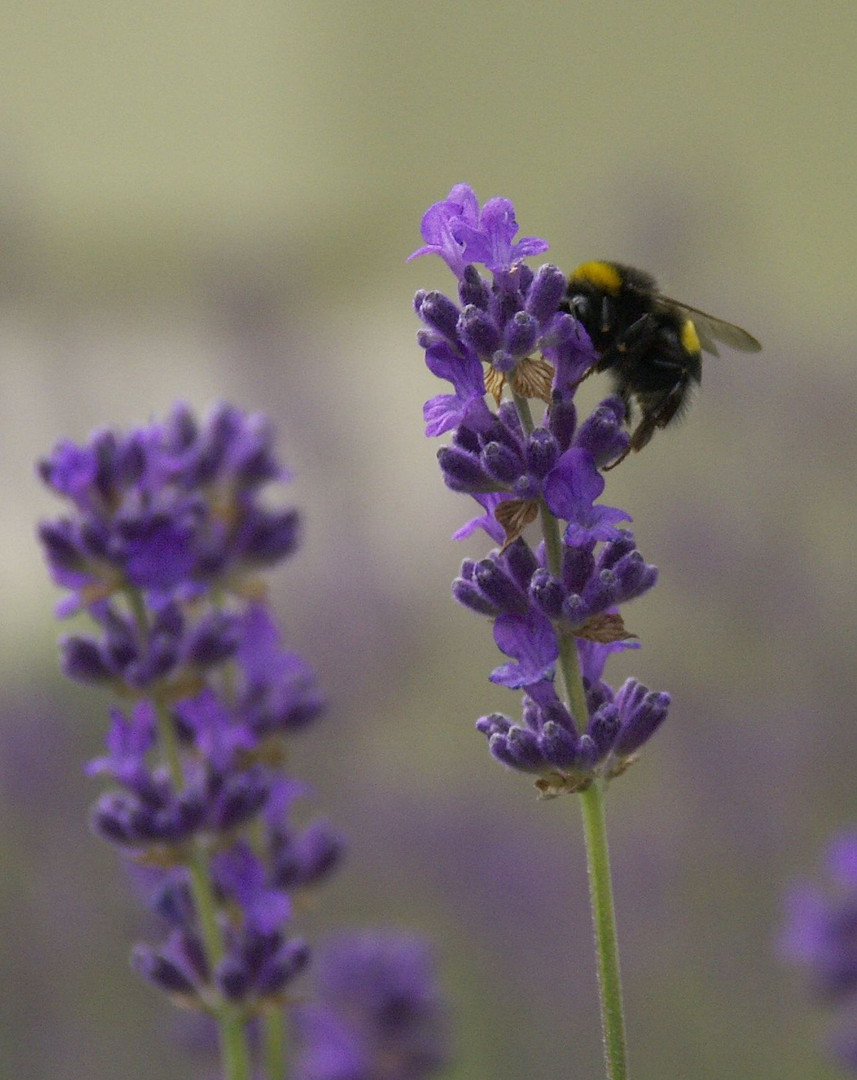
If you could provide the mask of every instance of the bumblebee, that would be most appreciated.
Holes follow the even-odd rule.
[[[654,278],[646,272],[619,263],[594,261],[581,264],[570,276],[563,308],[573,314],[587,331],[599,358],[591,370],[610,372],[616,392],[623,398],[629,419],[636,405],[640,418],[632,432],[628,450],[613,465],[618,464],[630,450],[639,451],[648,443],[658,428],[664,428],[686,410],[694,385],[701,382],[701,351],[717,356],[716,341],[742,352],[759,352],[761,345],[749,332],[661,294]]]

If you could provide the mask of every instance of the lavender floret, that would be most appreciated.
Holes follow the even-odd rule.
[[[169,597],[193,598],[214,589],[229,589],[236,579],[259,565],[269,565],[294,550],[299,530],[295,511],[270,511],[261,500],[261,489],[269,482],[287,476],[272,456],[270,428],[260,417],[246,416],[226,405],[217,408],[200,427],[185,407],[179,405],[163,424],[153,424],[124,435],[100,431],[81,447],[64,441],[39,465],[39,473],[48,486],[71,502],[75,515],[41,526],[40,534],[55,582],[72,592],[61,608],[62,615],[83,608],[97,611],[99,603],[128,589],[138,589],[155,610]]]

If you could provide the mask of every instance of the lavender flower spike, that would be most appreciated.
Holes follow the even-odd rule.
[[[492,622],[496,644],[509,659],[490,674],[491,681],[525,693],[521,724],[499,714],[483,717],[476,726],[487,736],[491,753],[509,767],[532,774],[542,796],[586,789],[594,779],[622,774],[665,719],[671,698],[630,679],[617,691],[600,678],[608,653],[631,646],[634,635],[624,627],[623,606],[646,593],[657,581],[657,568],[646,563],[626,525],[631,515],[602,501],[606,467],[623,458],[629,445],[623,401],[611,395],[580,422],[574,397],[578,383],[598,361],[591,342],[565,301],[566,275],[549,263],[533,272],[522,260],[547,248],[545,241],[529,238],[515,242],[518,224],[511,202],[493,198],[481,208],[471,188],[462,183],[426,212],[421,227],[425,245],[412,255],[438,254],[457,277],[458,302],[438,292],[418,292],[414,307],[424,326],[417,336],[430,370],[454,389],[425,402],[426,434],[451,436],[437,456],[445,485],[476,500],[480,512],[454,534],[460,539],[481,528],[498,547],[479,560],[465,560],[452,592],[460,603]],[[544,542],[529,541],[526,533],[537,519],[543,523]],[[571,697],[564,703],[557,692],[563,681]],[[533,405],[543,403],[541,418],[533,416]],[[475,264],[482,264],[491,275],[483,278]]]
[[[87,770],[111,783],[92,809],[93,828],[149,875],[149,901],[169,927],[164,944],[135,946],[132,962],[139,973],[177,1002],[212,1013],[219,1021],[229,1077],[250,1075],[243,1026],[256,1015],[273,1016],[310,955],[307,946],[292,930],[291,889],[313,887],[338,864],[344,844],[323,820],[298,830],[288,820],[298,786],[281,772],[286,740],[321,714],[323,704],[310,666],[281,645],[278,631],[264,603],[259,571],[293,552],[299,535],[296,511],[269,509],[266,488],[288,478],[274,454],[268,422],[223,404],[200,423],[180,404],[165,422],[146,425],[125,434],[102,429],[81,445],[63,441],[39,466],[41,477],[67,504],[66,516],[41,526],[40,533],[53,579],[68,592],[60,613],[89,612],[96,632],[63,639],[63,664],[70,677],[107,686],[121,696],[128,708],[112,708],[106,751]]]
[[[627,1058],[615,924],[605,828],[604,793],[607,783],[625,772],[667,717],[671,697],[629,678],[617,691],[602,678],[610,654],[637,646],[636,634],[625,627],[625,606],[655,585],[658,571],[645,561],[625,523],[632,519],[624,509],[602,502],[606,470],[625,459],[630,445],[623,398],[610,395],[583,421],[578,418],[577,387],[603,361],[578,318],[581,309],[567,300],[567,275],[549,263],[534,271],[523,260],[546,249],[544,240],[514,240],[518,229],[514,206],[506,199],[491,199],[481,210],[472,189],[462,183],[426,212],[421,227],[425,244],[413,255],[438,254],[456,276],[456,300],[439,292],[418,291],[413,306],[423,325],[416,336],[430,371],[452,385],[453,391],[430,399],[424,406],[427,436],[449,435],[437,458],[446,486],[477,501],[479,512],[456,532],[457,539],[483,530],[496,546],[480,559],[465,559],[452,589],[456,601],[492,623],[495,643],[508,660],[490,672],[490,681],[524,694],[520,724],[498,711],[482,717],[475,726],[486,736],[490,753],[509,769],[530,774],[542,798],[578,792],[583,821],[598,964],[606,1074],[612,1080],[627,1080]]]
[[[296,548],[298,521],[295,510],[269,510],[259,496],[266,483],[287,478],[271,453],[272,432],[262,417],[245,416],[229,406],[218,406],[200,426],[186,407],[179,404],[164,423],[150,425],[123,435],[105,430],[96,432],[84,446],[62,441],[38,466],[42,480],[71,504],[73,515],[41,525],[40,534],[55,583],[71,592],[59,610],[64,616],[82,608],[100,613],[103,602],[125,589],[138,589],[156,611],[170,600],[189,600],[216,588],[231,588],[234,583],[290,554]]]

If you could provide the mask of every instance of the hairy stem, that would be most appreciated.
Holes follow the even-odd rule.
[[[222,960],[225,952],[223,936],[217,920],[217,908],[206,851],[198,840],[193,840],[188,847],[187,860],[192,895],[209,964],[213,970]],[[213,1009],[218,1023],[225,1080],[250,1080],[251,1068],[244,1020],[239,1010],[229,1002],[221,1000]],[[153,700],[156,710],[159,740],[165,756],[173,785],[177,792],[182,790],[185,782],[179,743],[168,707],[161,694],[154,693]],[[138,590],[130,590],[129,598],[142,643],[148,640],[148,618],[143,598]]]
[[[285,1018],[282,1009],[279,1008],[265,1013],[263,1031],[266,1074],[267,1080],[283,1080],[286,1076],[286,1043]]]
[[[606,1072],[607,1080],[628,1080],[627,1054],[617,934],[606,828],[604,801],[605,781],[596,780],[580,793],[595,944]],[[559,654],[557,672],[563,682],[569,708],[579,731],[585,730],[589,718],[576,641],[573,635],[560,632],[558,636]],[[546,569],[559,578],[562,571],[562,539],[559,523],[542,500],[540,517],[545,546]],[[529,434],[534,430],[534,424],[528,400],[513,392],[513,397],[523,428]]]
[[[608,1080],[628,1080],[627,1054],[618,946],[604,807],[604,781],[597,781],[580,794],[587,858],[591,906],[595,939],[606,1072]]]

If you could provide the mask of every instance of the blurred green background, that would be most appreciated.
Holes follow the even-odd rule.
[[[274,576],[273,596],[290,644],[312,659],[333,702],[329,719],[299,741],[295,766],[316,788],[313,802],[351,835],[350,863],[300,919],[312,937],[339,923],[412,925],[432,934],[457,1022],[456,1080],[534,1080],[599,1076],[600,1046],[579,814],[572,798],[539,804],[528,782],[495,764],[472,723],[494,708],[516,715],[517,698],[486,681],[497,660],[488,626],[448,598],[461,557],[485,549],[482,537],[457,546],[448,538],[472,507],[443,488],[421,424],[421,403],[437,391],[414,342],[413,291],[452,284],[439,259],[407,263],[424,209],[460,181],[514,199],[522,232],[551,240],[550,258],[568,270],[587,257],[627,260],[656,272],[670,294],[745,326],[765,343],[762,355],[707,361],[702,391],[688,419],[610,475],[609,502],[630,511],[643,554],[661,568],[661,586],[626,615],[645,648],[611,664],[617,682],[629,671],[674,695],[673,714],[638,766],[611,789],[609,807],[633,1074],[638,1077],[790,1079],[835,1077],[820,1048],[826,1021],[774,953],[783,887],[814,868],[819,846],[838,825],[857,820],[855,692],[855,333],[857,6],[847,2],[459,3],[6,2],[0,46],[0,517],[2,618],[0,756],[2,969],[0,1074],[20,1079],[211,1076],[183,1045],[170,1010],[127,967],[128,946],[145,928],[112,851],[89,835],[85,819],[97,787],[81,771],[103,736],[107,701],[56,674],[55,598],[32,538],[36,519],[60,512],[33,480],[33,461],[59,438],[163,415],[176,397],[203,407],[221,397],[273,415],[307,521],[305,550]]]

